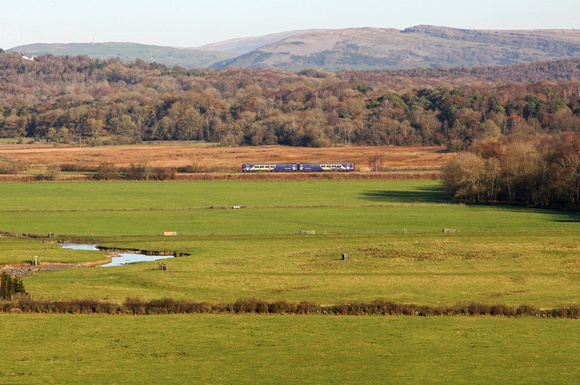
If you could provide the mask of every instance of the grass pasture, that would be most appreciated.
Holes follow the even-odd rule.
[[[107,259],[106,253],[103,251],[93,252],[64,249],[59,245],[55,243],[45,243],[25,238],[0,237],[0,249],[1,251],[0,264],[23,264],[32,262],[35,256],[41,257],[41,262],[78,263],[88,263],[92,262],[103,261]]]
[[[157,235],[164,231],[176,231],[181,235],[283,235],[296,234],[303,230],[313,230],[320,234],[379,234],[428,232],[436,233],[445,228],[457,229],[463,232],[546,231],[573,231],[578,229],[579,214],[556,211],[527,209],[510,206],[471,206],[451,204],[439,181],[279,181],[205,181],[201,182],[120,182],[98,183],[52,182],[42,183],[2,183],[0,189],[3,199],[0,203],[0,231],[45,234],[52,233],[73,236],[86,236]],[[246,206],[240,210],[226,209],[236,205]]]
[[[577,348],[580,338],[577,320],[518,318],[485,318],[445,317],[437,318],[369,316],[365,317],[226,315],[109,316],[49,315],[2,315],[0,321],[3,326],[3,342],[11,347],[0,358],[0,382],[5,383],[24,383],[63,384],[74,383],[113,384],[170,383],[269,383],[340,384],[349,383],[384,384],[435,383],[439,384],[508,383],[575,383],[580,377]]]
[[[298,302],[306,300],[322,304],[380,299],[425,305],[452,305],[464,301],[545,307],[565,306],[580,303],[579,214],[575,213],[504,206],[475,206],[451,204],[438,181],[356,181],[278,182],[207,181],[203,182],[15,183],[0,183],[0,192],[4,198],[0,204],[0,231],[42,234],[54,233],[62,239],[82,239],[116,248],[185,253],[191,256],[166,260],[170,270],[160,273],[153,262],[110,268],[67,269],[25,277],[26,288],[38,299],[91,298],[121,302],[127,297],[150,299],[165,297],[210,302],[231,302],[243,297]],[[104,259],[104,254],[60,249],[57,245],[30,239],[0,238],[0,263],[24,263],[39,254],[43,262],[88,262]],[[212,205],[223,207],[245,205],[243,209],[209,209]],[[162,231],[177,231],[178,237],[162,237]],[[343,252],[352,255],[348,261],[339,260]],[[459,233],[442,233],[443,228],[457,229]],[[315,235],[299,234],[303,230],[315,230]]]
[[[150,299],[169,297],[179,299],[213,302],[233,302],[239,298],[252,297],[269,301],[284,300],[296,303],[306,300],[321,304],[329,304],[380,299],[425,305],[451,305],[468,301],[515,306],[525,304],[541,307],[565,306],[580,303],[580,264],[577,233],[548,232],[527,234],[510,233],[499,236],[492,234],[459,234],[451,236],[437,234],[393,235],[259,236],[234,236],[181,237],[177,240],[142,241],[139,237],[110,238],[110,245],[150,249],[159,248],[189,252],[191,256],[165,260],[169,271],[155,271],[156,263],[142,263],[114,268],[68,269],[35,275],[25,279],[26,287],[36,298],[49,299],[96,298],[120,303],[127,297]],[[342,252],[350,253],[350,261],[341,261]]]
[[[0,231],[41,234],[56,233],[56,239],[90,240],[110,247],[188,253],[192,255],[166,260],[168,271],[155,270],[156,262],[110,267],[75,268],[41,272],[24,278],[25,287],[35,299],[59,300],[87,297],[121,303],[128,297],[148,299],[170,298],[218,303],[253,297],[261,300],[330,304],[377,299],[434,306],[470,302],[549,308],[580,304],[580,213],[503,206],[474,206],[453,204],[438,181],[208,181],[198,182],[0,183]],[[577,382],[580,378],[577,348],[580,338],[578,320],[488,317],[448,317],[201,315],[126,316],[33,314],[0,314],[4,341],[14,348],[0,358],[0,383],[134,383],[146,378],[152,383],[482,383]],[[39,254],[42,261],[76,263],[103,260],[104,253],[64,250],[41,239],[0,237],[0,264],[22,263]],[[177,237],[162,237],[161,231],[178,231]],[[442,233],[443,228],[457,229],[458,233]],[[315,235],[300,234],[301,230],[315,230]],[[342,252],[350,254],[350,260],[340,260]]]

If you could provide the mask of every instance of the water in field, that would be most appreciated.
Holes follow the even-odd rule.
[[[153,261],[171,258],[174,256],[147,255],[135,253],[122,253],[117,256],[119,257],[114,257],[110,263],[99,266],[104,267],[119,266],[131,263],[140,262]]]
[[[131,263],[153,261],[171,258],[173,258],[173,255],[166,256],[158,255],[148,255],[137,253],[120,253],[117,257],[113,257],[111,262],[106,264],[100,265],[100,267],[106,267],[119,266]],[[62,243],[61,246],[68,249],[81,250],[98,251],[98,245],[94,244],[86,244],[66,243]]]
[[[61,243],[62,248],[68,249],[81,250],[98,251],[98,245],[94,244],[86,244],[66,243]]]

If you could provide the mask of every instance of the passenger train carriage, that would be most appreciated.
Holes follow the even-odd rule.
[[[354,171],[354,163],[310,163],[308,164],[299,164],[298,167],[299,171]]]
[[[280,172],[298,171],[298,164],[242,164],[242,172],[251,172],[266,171],[273,172],[271,171]]]
[[[267,164],[263,163],[257,164],[242,164],[242,172],[294,172],[298,171],[307,172],[315,172],[338,171],[343,172],[354,171],[354,163],[315,163],[293,164]]]

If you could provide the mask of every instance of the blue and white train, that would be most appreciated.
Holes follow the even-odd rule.
[[[242,172],[331,172],[335,171],[344,172],[354,171],[354,163],[315,163],[293,164],[278,164],[257,163],[253,164],[242,164]]]

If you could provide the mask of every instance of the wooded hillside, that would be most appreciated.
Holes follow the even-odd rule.
[[[227,145],[249,145],[276,144],[317,147],[346,144],[375,145],[446,145],[456,149],[464,148],[475,140],[496,138],[502,135],[547,133],[577,131],[580,127],[580,83],[577,79],[580,69],[580,59],[504,67],[479,67],[471,69],[440,69],[400,71],[342,71],[334,73],[315,70],[305,70],[297,73],[258,69],[188,70],[177,66],[169,67],[140,60],[124,63],[117,59],[91,59],[85,56],[67,57],[42,56],[31,60],[14,53],[0,53],[0,137],[32,138],[60,142],[90,144],[125,143],[156,140],[199,140],[217,142]]]

